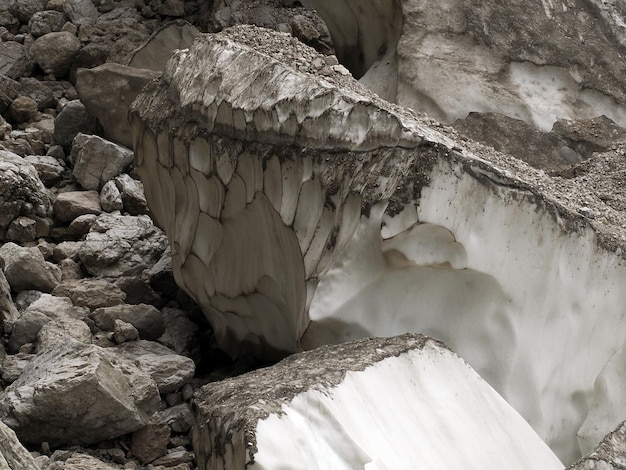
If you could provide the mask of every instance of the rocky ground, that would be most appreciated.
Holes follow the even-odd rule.
[[[10,430],[3,428],[2,454],[21,460],[25,468],[58,469],[195,469],[190,439],[192,420],[190,401],[195,389],[206,382],[237,374],[259,365],[247,357],[234,363],[212,346],[211,329],[195,304],[174,282],[166,235],[151,221],[141,183],[133,169],[133,151],[101,137],[105,133],[101,123],[86,110],[75,87],[77,71],[109,63],[125,64],[153,32],[168,21],[184,18],[202,31],[215,31],[239,23],[252,23],[289,33],[327,53],[333,48],[326,28],[316,15],[296,2],[145,0],[0,0],[0,289],[0,322],[4,339],[0,344],[0,413],[31,452],[32,460],[20,452]]]

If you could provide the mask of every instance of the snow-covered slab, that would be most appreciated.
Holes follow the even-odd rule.
[[[200,469],[347,469],[475,469],[546,470],[563,468],[561,462],[516,411],[511,408],[470,366],[440,342],[414,333],[392,338],[362,340],[295,355],[274,366],[203,387],[195,396],[195,413],[194,448]]]

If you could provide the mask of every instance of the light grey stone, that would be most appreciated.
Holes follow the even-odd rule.
[[[129,341],[133,341],[139,339],[139,334],[136,328],[131,324],[118,319],[114,320],[114,326],[113,330],[115,342],[119,344]]]
[[[106,350],[93,345],[87,345],[67,337],[63,337],[42,350],[24,370],[20,377],[3,391],[0,409],[3,421],[11,426],[25,443],[49,442],[51,446],[80,444],[84,445],[115,438],[145,426],[159,404],[158,391],[153,380],[133,364]]]
[[[132,141],[127,117],[129,106],[140,91],[149,81],[159,76],[159,72],[139,69],[110,62],[91,69],[82,69],[78,71],[76,87],[80,97],[88,112],[97,117],[102,124],[105,138],[111,140],[127,147],[132,147]]]
[[[141,340],[140,341],[126,342],[115,347],[115,352],[126,359],[135,363],[142,370],[149,374],[157,384],[161,394],[166,394],[176,390],[184,386],[193,378],[195,371],[195,364],[191,359],[177,354],[168,348],[158,343]]]
[[[102,211],[99,194],[97,191],[92,190],[90,191],[71,191],[59,194],[54,203],[54,212],[56,217],[63,222],[69,222],[82,215],[89,214],[99,215]]]
[[[40,466],[24,446],[19,441],[14,431],[0,420],[0,468],[8,470],[40,470]]]
[[[100,201],[102,209],[107,212],[121,211],[123,209],[124,205],[122,201],[122,196],[115,182],[116,181],[107,181],[103,186],[100,192]]]
[[[27,213],[31,216],[45,217],[51,214],[51,195],[41,181],[35,168],[18,155],[4,150],[0,150],[0,229],[5,228],[19,215]]]
[[[122,173],[133,160],[133,155],[132,151],[94,135],[79,134],[73,140],[71,159],[74,166],[73,174],[84,189],[91,190],[100,190],[104,184]]]
[[[144,304],[132,305],[123,304],[121,305],[99,308],[92,313],[92,318],[98,328],[107,331],[115,331],[115,325],[118,320],[129,323],[138,331],[139,337],[148,340],[156,340],[163,334],[165,327],[161,313],[153,306]]]
[[[24,160],[32,165],[36,169],[41,180],[46,187],[49,187],[53,185],[61,179],[62,175],[66,168],[58,159],[51,156],[33,155],[29,155],[24,158]]]
[[[7,385],[18,379],[26,365],[36,356],[32,354],[18,352],[17,354],[6,355],[0,362],[0,374],[3,380]]]
[[[58,285],[52,293],[53,295],[69,297],[74,305],[88,307],[91,309],[122,304],[127,295],[112,283],[103,279],[85,278],[85,279],[65,281]]]
[[[3,269],[0,269],[0,326],[9,327],[13,325],[18,316],[18,312],[12,299],[11,296],[10,286],[4,274]]]
[[[40,251],[35,247],[22,247],[11,242],[9,242],[0,247],[0,256],[4,261],[5,266],[4,271],[7,280],[13,291],[18,292],[22,290],[33,289],[40,290],[44,292],[50,292],[59,284],[61,277],[60,269],[56,266],[46,261]]]
[[[143,189],[143,184],[138,180],[131,178],[128,174],[123,174],[115,178],[115,183],[120,192],[125,210],[132,215],[148,214],[148,208]]]
[[[79,256],[87,272],[93,276],[117,277],[138,275],[158,260],[167,246],[167,240],[163,232],[154,225],[148,216],[127,216],[108,214],[102,214],[95,222],[80,249]]]

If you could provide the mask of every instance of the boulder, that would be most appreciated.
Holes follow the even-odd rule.
[[[30,34],[35,38],[39,37],[52,32],[60,32],[65,24],[69,20],[66,14],[62,12],[51,10],[45,10],[43,11],[37,11],[29,20],[28,25]]]
[[[99,17],[99,13],[93,2],[90,0],[63,0],[63,10],[74,24],[95,23]]]
[[[461,359],[439,342],[419,335],[405,335],[392,338],[363,340],[295,355],[274,366],[203,386],[194,397],[195,422],[193,434],[193,444],[199,469],[254,468],[278,468],[292,462],[305,462],[315,468],[411,468],[417,465],[424,468],[509,469],[520,468],[562,469],[563,465],[523,418],[514,410]]]
[[[88,112],[80,100],[73,100],[66,104],[55,119],[54,126],[54,143],[62,146],[66,151],[71,148],[71,144],[78,133],[92,134],[96,133],[98,126],[96,118]]]
[[[138,215],[148,213],[148,207],[144,192],[143,184],[138,180],[131,178],[128,174],[123,174],[115,178],[115,183],[120,193],[125,210],[131,215]]]
[[[100,203],[103,210],[107,212],[120,211],[125,207],[122,200],[122,196],[115,182],[116,181],[107,181],[103,186],[100,192]]]
[[[114,438],[141,428],[147,424],[150,416],[157,408],[159,401],[158,391],[153,380],[133,364],[108,351],[97,346],[84,344],[66,337],[39,352],[17,380],[5,389],[1,396],[0,413],[3,421],[12,427],[24,442],[35,444],[48,441],[51,446],[70,445],[87,445]]]
[[[56,218],[63,222],[69,222],[82,215],[91,214],[99,215],[102,211],[99,194],[97,191],[92,190],[90,191],[71,191],[62,193],[58,195],[54,203],[54,211]]]
[[[65,31],[59,31],[46,34],[36,39],[31,48],[31,53],[35,62],[40,66],[44,73],[53,75],[57,78],[63,78],[69,73],[72,63],[79,51],[81,46],[80,40],[72,33]]]
[[[36,12],[46,10],[47,0],[9,0],[9,10],[22,24],[28,24],[29,20]]]
[[[160,73],[163,71],[167,61],[174,50],[188,48],[193,42],[196,36],[200,33],[197,28],[183,20],[177,20],[166,23],[153,33],[148,41],[132,53],[127,65],[134,68],[151,70]]]
[[[148,424],[144,427],[134,432],[132,436],[130,454],[145,464],[149,463],[166,454],[169,443],[169,439],[171,434],[171,430],[167,423],[164,422],[158,413],[153,416]]]
[[[80,248],[79,253],[80,259],[87,272],[93,276],[116,277],[138,275],[158,260],[165,249],[167,244],[167,237],[154,225],[148,216],[127,216],[108,214],[102,214],[95,221]]]
[[[27,213],[31,216],[47,217],[51,212],[51,196],[42,183],[35,168],[19,156],[9,151],[0,150],[0,235],[2,235],[2,229],[6,229],[13,220],[20,215]]]
[[[74,305],[87,307],[94,309],[122,304],[126,296],[126,294],[114,284],[103,279],[86,278],[84,279],[65,281],[57,286],[51,294],[59,296],[69,297]]]
[[[156,340],[166,331],[161,313],[154,306],[142,304],[134,305],[121,304],[116,306],[102,307],[95,310],[92,314],[92,318],[99,329],[107,331],[114,331],[116,321],[119,320],[132,324],[137,330],[142,339],[151,340]]]
[[[34,100],[37,104],[37,109],[41,111],[45,109],[54,107],[55,103],[54,95],[51,88],[41,81],[32,77],[22,77],[19,81],[21,95],[26,96]]]
[[[82,320],[87,314],[72,304],[71,300],[65,297],[58,297],[47,294],[43,294],[26,308],[15,322],[8,342],[9,352],[16,353],[26,343],[36,343],[38,334],[44,326],[53,321],[60,328],[64,328],[69,331],[68,335],[83,342],[89,343],[91,339],[88,327],[86,336],[84,331],[87,326]]]
[[[9,285],[2,269],[0,269],[0,326],[9,326],[13,324],[18,317],[18,313],[11,297],[10,285]]]
[[[114,339],[117,344],[120,344],[129,341],[133,341],[139,339],[139,334],[136,328],[131,324],[118,319],[116,319],[114,323],[113,334]]]
[[[194,421],[194,416],[191,407],[188,403],[182,403],[166,409],[160,412],[162,419],[169,425],[173,432],[178,433],[187,433],[192,428]]]
[[[35,247],[22,247],[9,241],[0,247],[0,257],[4,263],[4,273],[9,284],[14,292],[31,289],[39,290],[43,292],[51,292],[59,283],[61,279],[60,269],[56,266],[46,261],[40,251]]]
[[[32,456],[24,446],[19,441],[14,431],[0,420],[0,467],[9,470],[39,470],[40,467]]]
[[[58,159],[50,156],[36,155],[29,155],[24,158],[24,161],[32,165],[36,169],[40,179],[46,187],[50,187],[60,180],[66,168]]]
[[[22,44],[12,41],[4,41],[0,43],[0,75],[5,75],[11,79],[17,80],[21,77],[31,76],[30,75],[34,67],[33,59],[26,49]]]
[[[73,174],[84,189],[89,190],[100,190],[104,184],[122,173],[133,160],[133,151],[115,144],[95,135],[87,135],[79,133],[74,139],[72,146],[71,160],[73,164]]]
[[[0,74],[0,113],[4,113],[4,112],[15,98],[20,94],[20,86],[18,82],[14,80],[3,74]]]
[[[188,355],[192,349],[199,329],[197,324],[190,320],[185,312],[181,310],[165,306],[162,310],[165,326],[165,330],[161,337],[158,339],[159,343],[163,344],[177,353]]]
[[[82,69],[77,72],[76,86],[81,100],[90,114],[97,117],[104,129],[104,137],[127,147],[131,147],[132,143],[127,116],[129,106],[141,90],[149,81],[158,77],[161,73],[122,65],[110,62],[91,69]]]
[[[195,364],[191,359],[177,354],[168,348],[158,343],[142,340],[122,343],[114,348],[115,353],[135,364],[143,371],[149,374],[158,385],[159,391],[163,395],[177,390],[185,385],[193,378],[195,371]]]
[[[29,364],[35,356],[34,354],[18,352],[17,354],[9,354],[0,361],[0,374],[4,383],[8,385],[12,383],[19,378],[27,364]]]

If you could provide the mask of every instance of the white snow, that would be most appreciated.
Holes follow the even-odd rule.
[[[349,470],[359,468],[370,470],[422,469],[509,470],[563,469],[563,465],[523,419],[458,356],[432,342],[428,342],[423,350],[415,349],[396,357],[387,358],[360,372],[348,372],[342,382],[331,390],[320,387],[296,396],[282,411],[258,422],[256,429],[257,452],[250,468],[259,470],[314,469]]]

